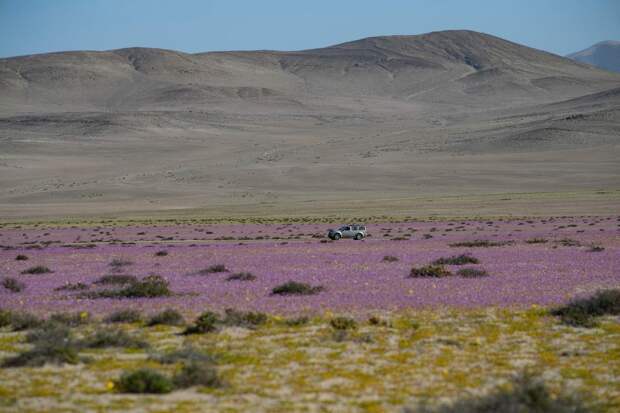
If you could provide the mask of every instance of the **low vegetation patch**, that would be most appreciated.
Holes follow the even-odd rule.
[[[251,273],[247,272],[243,272],[239,273],[236,273],[231,275],[226,278],[227,281],[252,281],[256,280],[257,277]]]
[[[476,264],[480,263],[478,259],[467,254],[462,254],[457,256],[443,257],[433,261],[433,265],[455,265]]]
[[[222,264],[215,264],[217,265],[212,265],[207,268],[198,271],[198,274],[202,275],[206,275],[215,273],[228,272],[228,269]]]
[[[28,256],[21,254],[20,254],[15,257],[15,260],[20,261],[25,261],[29,259]]]
[[[388,255],[387,255],[383,257],[382,262],[395,262],[399,261],[399,258],[394,256]]]
[[[541,379],[526,373],[517,377],[507,386],[498,388],[485,395],[462,399],[452,404],[442,405],[436,408],[405,409],[405,413],[497,413],[501,412],[512,413],[530,412],[543,413],[591,413],[599,411],[595,406],[588,405],[582,398],[571,392],[563,391],[559,394],[554,394]]]
[[[592,327],[597,325],[596,317],[607,315],[616,315],[620,314],[620,289],[614,289],[610,290],[602,290],[589,297],[575,299],[563,306],[551,310],[552,315],[560,317],[562,323],[572,326],[581,327]]]
[[[184,365],[178,374],[175,374],[172,380],[175,387],[179,389],[187,388],[195,386],[201,386],[213,388],[222,387],[222,382],[219,377],[216,369],[211,363],[203,363],[193,362]]]
[[[32,348],[17,355],[9,358],[3,361],[2,367],[6,368],[25,367],[38,367],[48,364],[76,364],[80,361],[79,354],[79,347],[73,338],[70,329],[65,325],[60,324],[56,322],[47,322],[26,336],[26,341],[33,344]]]
[[[90,335],[79,342],[81,347],[94,349],[115,347],[122,348],[136,348],[140,349],[149,347],[148,343],[134,336],[130,335],[125,331],[117,329],[101,329]]]
[[[26,287],[26,285],[22,282],[12,277],[4,277],[0,283],[2,287],[9,291],[13,293],[18,293],[23,291]]]
[[[67,283],[54,289],[56,291],[82,291],[90,288],[89,287],[88,285],[81,282],[76,282],[78,283]]]
[[[26,312],[10,312],[10,325],[14,331],[21,331],[36,328],[42,325],[44,321],[38,317],[30,313]]]
[[[532,239],[527,239],[525,242],[528,244],[538,244],[547,243],[548,241],[547,239],[541,238],[530,238]]]
[[[267,315],[263,313],[259,312],[245,312],[239,311],[232,309],[226,309],[224,316],[220,321],[221,325],[232,326],[236,326],[249,328],[253,328],[260,325],[265,323],[267,320]]]
[[[123,267],[133,265],[133,262],[127,259],[119,258],[114,258],[109,264],[110,267],[117,269],[119,269]]]
[[[161,394],[170,393],[174,388],[172,381],[166,376],[152,369],[141,369],[136,371],[124,373],[119,380],[114,383],[114,386],[117,391],[123,393],[130,393],[143,394],[147,393],[154,394]]]
[[[465,278],[471,278],[486,277],[490,275],[483,269],[473,268],[472,268],[462,268],[457,271],[457,275],[458,275]]]
[[[94,281],[94,284],[107,285],[120,285],[134,283],[138,281],[137,277],[130,275],[113,274],[109,275],[105,275]]]
[[[162,355],[151,357],[151,358],[162,364],[189,363],[211,363],[215,362],[215,358],[207,353],[200,351],[193,347],[189,346]]]
[[[272,289],[272,295],[310,295],[317,294],[324,290],[324,286],[313,286],[309,284],[293,281],[289,281],[285,283],[277,286]]]
[[[57,323],[63,325],[72,327],[76,327],[81,325],[88,324],[91,320],[90,313],[86,312],[75,312],[73,313],[55,313],[50,316],[48,322]]]
[[[147,326],[164,325],[170,325],[174,326],[183,325],[185,322],[184,317],[177,311],[173,309],[166,309],[159,313],[152,315],[147,322]]]
[[[515,241],[502,241],[480,240],[476,240],[472,241],[465,241],[448,244],[451,247],[499,247],[513,244]]]
[[[116,311],[105,317],[104,321],[108,323],[137,323],[141,322],[143,318],[141,313],[137,310],[133,309],[125,309],[123,310]]]
[[[357,323],[354,319],[346,317],[336,317],[330,320],[330,326],[336,330],[352,330],[357,328]]]
[[[170,296],[172,293],[169,289],[169,284],[167,280],[157,275],[150,275],[141,280],[136,281],[121,289],[117,290],[105,290],[88,293],[84,293],[81,297],[94,299],[99,298],[153,298]]]
[[[163,257],[168,255],[168,252],[164,250],[163,250],[156,252],[154,255],[157,257]]]
[[[27,269],[21,272],[21,274],[43,274],[52,273],[52,270],[45,266],[40,265],[38,266],[34,266]]]
[[[219,318],[218,314],[210,311],[207,311],[198,316],[193,325],[189,326],[185,330],[182,334],[186,335],[197,334],[203,334],[213,332],[217,330],[217,323],[219,322]]]
[[[422,267],[414,267],[411,269],[409,277],[416,278],[440,278],[450,276],[453,274],[442,265],[427,265]]]

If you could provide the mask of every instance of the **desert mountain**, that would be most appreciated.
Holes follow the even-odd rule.
[[[602,41],[582,51],[571,54],[566,57],[595,66],[602,69],[615,72],[620,72],[620,41]]]
[[[189,54],[168,50],[140,48],[55,53],[0,59],[0,215],[11,216],[194,208],[273,207],[295,204],[314,208],[329,201],[397,199],[423,195],[522,191],[576,190],[618,186],[619,93],[620,75],[489,35],[468,31],[445,31],[421,35],[374,37],[318,49],[298,51],[244,51]]]

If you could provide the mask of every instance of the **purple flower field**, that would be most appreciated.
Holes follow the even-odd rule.
[[[512,220],[417,222],[368,224],[370,237],[362,241],[345,240],[326,242],[325,234],[330,224],[207,224],[96,226],[47,228],[6,226],[0,230],[0,278],[13,277],[24,283],[26,288],[19,293],[0,287],[1,308],[25,310],[42,314],[59,311],[87,311],[97,314],[106,314],[116,309],[131,307],[147,311],[173,307],[189,314],[228,308],[262,311],[282,315],[330,311],[363,314],[375,311],[414,308],[551,305],[600,289],[620,286],[620,219],[616,217],[564,217]],[[79,298],[81,291],[55,291],[67,283],[89,285],[88,292],[106,288],[92,283],[104,275],[115,273],[111,263],[115,258],[132,262],[116,272],[141,278],[155,273],[169,281],[173,296],[161,298]],[[465,253],[477,258],[480,263],[461,266],[445,266],[455,275],[442,278],[409,278],[410,268],[426,265],[437,259]],[[325,287],[319,294],[305,296],[283,296],[270,294],[273,288],[290,280]],[[472,240],[509,241],[506,245],[487,247],[449,245]],[[477,278],[465,278],[455,274],[462,267],[484,269],[490,276]],[[228,281],[226,277],[238,272],[248,272],[257,277],[251,281]],[[228,271],[202,275],[197,272],[217,264],[223,264]],[[39,265],[48,267],[52,273],[22,274],[25,270]],[[384,256],[395,256],[399,261],[385,262]],[[19,254],[27,256],[28,260],[15,260]],[[156,256],[157,251],[166,251],[168,255]]]

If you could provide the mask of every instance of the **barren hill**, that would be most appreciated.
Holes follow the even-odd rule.
[[[390,36],[369,38],[324,48],[292,52],[248,51],[189,54],[169,50],[133,48],[101,52],[92,51],[56,53],[0,59],[0,216],[54,215],[183,208],[267,205],[281,206],[291,202],[315,204],[331,200],[404,198],[420,195],[588,189],[618,187],[617,149],[620,132],[620,75],[484,34],[467,31],[444,31],[415,36]]]
[[[620,41],[602,41],[584,50],[566,56],[577,61],[589,64],[597,67],[603,69],[616,72],[620,72]]]

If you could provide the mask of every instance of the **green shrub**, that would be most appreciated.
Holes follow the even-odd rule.
[[[225,311],[224,318],[220,322],[221,324],[231,326],[237,326],[249,328],[252,328],[265,323],[267,320],[267,315],[263,313],[257,312],[243,312],[232,309],[226,309]]]
[[[564,392],[557,396],[552,394],[542,380],[526,373],[516,377],[508,388],[498,388],[483,396],[477,396],[456,401],[455,403],[444,405],[431,409],[424,407],[415,410],[405,409],[405,413],[504,413],[592,413],[599,410],[594,406],[589,406],[577,394]]]
[[[64,364],[75,364],[79,362],[79,358],[78,354],[79,348],[77,344],[73,339],[70,329],[65,325],[60,324],[56,322],[46,322],[26,336],[26,341],[33,344],[32,349],[23,352],[13,357],[7,359],[2,363],[2,367],[38,367],[48,363],[61,365]]]
[[[145,348],[150,347],[148,343],[136,337],[130,335],[123,330],[111,329],[103,329],[96,332],[80,341],[80,345],[85,348],[108,348],[112,347],[127,348]]]
[[[133,262],[129,260],[120,258],[114,258],[109,264],[109,266],[114,267],[112,268],[118,269],[122,267],[129,266],[133,264]]]
[[[53,272],[49,269],[49,268],[45,266],[40,265],[38,266],[31,267],[21,272],[21,274],[44,274]]]
[[[140,297],[149,298],[168,296],[172,294],[169,288],[169,284],[167,280],[157,275],[151,275],[141,280],[131,284],[119,293],[121,297],[134,298]]]
[[[15,260],[20,261],[24,261],[28,260],[28,257],[26,255],[20,254],[16,256]]]
[[[458,275],[465,278],[471,278],[486,277],[490,275],[483,269],[471,268],[462,268],[457,271],[457,275]]]
[[[312,286],[308,284],[292,281],[287,282],[275,287],[271,290],[273,295],[311,295],[316,294],[324,290],[324,286]]]
[[[229,270],[222,264],[214,264],[216,265],[212,265],[209,267],[198,271],[198,274],[202,275],[206,275],[214,273],[226,272]]]
[[[186,335],[193,334],[203,334],[216,331],[217,329],[217,324],[219,321],[219,315],[213,312],[208,311],[203,313],[195,320],[194,324],[186,328],[182,334]]]
[[[88,289],[89,287],[88,285],[81,282],[76,282],[78,283],[67,283],[54,289],[56,291],[80,291]]]
[[[515,241],[501,241],[479,240],[472,241],[465,241],[454,243],[449,244],[450,247],[499,247],[513,244]]]
[[[172,364],[181,362],[188,363],[211,363],[215,362],[215,358],[210,355],[200,351],[190,346],[188,346],[176,351],[153,357],[152,358],[162,364]]]
[[[226,278],[227,281],[252,281],[256,280],[256,276],[248,272],[243,272],[239,273],[233,274]]]
[[[22,282],[12,277],[7,277],[2,279],[1,285],[6,289],[14,293],[18,293],[23,291],[26,287],[26,285]]]
[[[440,265],[429,265],[421,267],[415,267],[411,269],[409,277],[418,278],[426,278],[430,277],[435,278],[447,277],[452,275],[444,266]]]
[[[12,316],[12,312],[7,310],[4,310],[0,309],[0,328],[10,326],[11,324]]]
[[[479,260],[476,258],[466,254],[462,254],[457,256],[443,257],[436,260],[431,264],[438,265],[457,265],[474,264],[478,264]]]
[[[159,313],[152,315],[148,321],[146,326],[165,325],[172,325],[174,326],[183,325],[185,322],[184,318],[181,313],[173,309],[166,309]]]
[[[124,310],[119,310],[112,313],[103,320],[108,323],[137,323],[142,321],[142,314],[138,310],[132,309],[122,309]]]
[[[87,312],[77,312],[73,313],[55,313],[50,316],[49,321],[55,323],[63,324],[64,325],[73,327],[89,323],[91,320],[91,315]]]
[[[164,375],[156,371],[149,369],[141,369],[136,371],[124,373],[115,384],[116,389],[122,393],[132,393],[143,394],[147,393],[156,394],[161,394],[170,393],[174,388],[172,381]]]
[[[218,376],[216,368],[212,365],[208,363],[198,363],[194,362],[189,364],[184,365],[180,372],[177,373],[173,378],[173,383],[176,388],[186,388],[194,386],[202,386],[214,388],[222,386],[222,383]]]
[[[573,326],[584,327],[592,327],[596,325],[596,321],[595,317],[606,315],[616,315],[620,314],[620,289],[613,289],[599,291],[590,297],[576,299],[563,306],[551,310],[551,314],[560,317],[562,323]]]
[[[43,324],[43,320],[36,316],[30,313],[24,312],[11,312],[11,325],[14,331],[21,331],[39,327]]]
[[[541,238],[532,238],[525,241],[528,244],[536,244],[547,243],[548,241],[547,239]]]
[[[291,318],[284,320],[284,324],[288,326],[295,327],[307,324],[311,320],[307,317],[305,316],[301,316],[299,317]]]
[[[399,258],[394,256],[388,255],[387,255],[383,257],[382,261],[385,262],[395,262],[399,261]]]
[[[154,255],[157,257],[163,257],[168,255],[168,252],[164,250],[163,250],[156,252]]]
[[[355,320],[351,318],[343,317],[336,317],[330,320],[330,324],[334,329],[339,330],[350,330],[355,329],[357,328],[357,324]]]
[[[138,278],[132,275],[110,274],[112,275],[105,275],[94,281],[94,284],[107,285],[118,285],[129,284],[133,283],[138,282]]]

